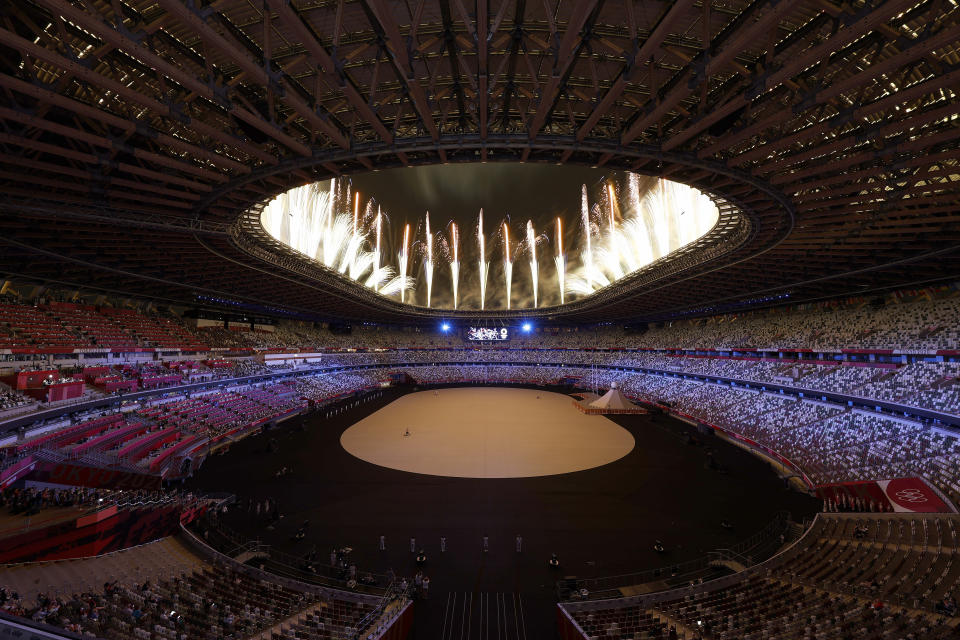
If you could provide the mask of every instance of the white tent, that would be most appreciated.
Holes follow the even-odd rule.
[[[580,404],[584,406],[588,406],[592,403],[600,398],[602,396],[589,392],[583,392],[576,394],[581,396]]]
[[[638,408],[628,400],[614,383],[608,392],[601,397],[589,403],[589,408],[608,410],[617,410],[634,409]]]

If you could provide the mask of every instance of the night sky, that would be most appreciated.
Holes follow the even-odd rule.
[[[389,212],[394,228],[402,227],[403,221],[421,222],[425,211],[430,211],[432,228],[441,229],[451,220],[456,220],[462,230],[475,224],[479,210],[484,209],[485,225],[491,230],[509,216],[512,231],[520,231],[531,218],[538,229],[542,229],[560,215],[565,221],[575,222],[579,215],[581,185],[587,184],[591,192],[612,172],[580,166],[508,163],[467,163],[404,168],[358,174],[350,177],[355,189],[359,189],[364,200],[371,194]]]

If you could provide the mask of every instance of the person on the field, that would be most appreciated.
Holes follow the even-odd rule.
[[[516,545],[516,552],[521,554],[522,550],[522,544],[523,540],[521,535],[517,534],[515,539]]]
[[[482,541],[482,549],[485,554],[489,551],[489,541],[488,536],[484,535]]]

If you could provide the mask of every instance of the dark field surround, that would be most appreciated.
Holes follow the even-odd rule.
[[[343,430],[412,389],[395,389],[327,420],[325,411],[309,416],[302,430],[295,423],[233,444],[228,454],[210,457],[190,484],[198,490],[235,492],[239,501],[277,499],[284,517],[274,531],[239,507],[225,517],[229,527],[291,553],[304,554],[316,543],[322,563],[334,546],[350,545],[359,570],[411,576],[417,571],[408,543],[412,535],[429,556],[425,572],[431,577],[430,600],[418,602],[414,638],[450,637],[452,598],[456,597],[457,630],[494,637],[502,624],[504,635],[531,639],[555,638],[555,582],[560,576],[597,577],[634,572],[701,557],[710,550],[727,547],[761,530],[782,509],[799,521],[816,511],[819,503],[790,489],[758,458],[666,416],[608,416],[633,434],[638,445],[627,456],[610,464],[585,471],[544,477],[509,479],[448,478],[392,470],[357,459],[340,447]],[[547,560],[552,552],[559,553],[563,567],[559,573],[548,571]],[[298,527],[309,518],[308,538],[297,543],[291,540]],[[656,539],[663,540],[669,552],[661,556],[651,549]],[[276,479],[275,472],[283,466],[293,467],[293,475]],[[725,473],[708,469],[708,450]],[[523,553],[515,553],[515,535],[523,535]],[[489,535],[490,553],[481,553],[482,536]],[[378,551],[378,536],[386,535],[387,551]],[[735,524],[731,532],[719,526],[723,518]],[[447,537],[447,552],[440,554],[440,536]],[[278,442],[278,452],[268,453],[270,438]],[[506,612],[509,624],[494,622]]]

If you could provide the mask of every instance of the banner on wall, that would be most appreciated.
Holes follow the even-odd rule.
[[[902,478],[898,479],[877,481],[877,483],[896,512],[948,512],[952,511],[924,480],[917,478]]]
[[[181,522],[185,524],[202,515],[207,507],[206,503],[196,502],[188,505],[172,504],[153,508],[119,509],[113,505],[93,513],[26,532],[8,530],[0,532],[0,563],[13,563],[46,561],[90,557],[125,549],[175,534],[180,528]]]
[[[831,510],[842,511],[874,511],[912,513],[949,513],[956,512],[954,506],[944,501],[936,491],[923,479],[913,477],[874,481],[851,482],[821,485],[816,488],[817,495],[830,504]]]
[[[97,488],[147,490],[159,490],[162,485],[162,478],[158,475],[154,475],[114,469],[106,469],[63,463],[40,463],[28,479],[36,481],[59,485],[76,486]]]

